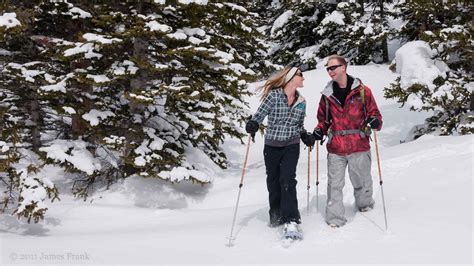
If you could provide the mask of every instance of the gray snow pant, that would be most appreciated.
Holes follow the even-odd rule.
[[[370,151],[365,152],[359,152],[344,156],[328,153],[328,180],[327,195],[326,220],[327,224],[334,224],[342,227],[347,221],[344,216],[345,211],[343,201],[343,188],[345,184],[345,175],[346,167],[348,164],[348,169],[350,180],[354,188],[354,194],[356,207],[360,209],[361,208],[374,205],[374,200],[372,199],[373,189],[373,184],[371,174],[371,158]]]

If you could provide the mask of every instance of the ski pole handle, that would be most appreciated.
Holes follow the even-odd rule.
[[[239,184],[239,188],[241,188],[243,186],[243,182],[245,174],[247,161],[248,159],[250,144],[252,139],[252,135],[250,133],[248,137],[248,142],[246,148],[246,152],[243,166],[242,171],[240,182]]]
[[[381,170],[380,161],[378,145],[377,136],[376,130],[374,130],[374,138],[376,149],[377,162],[379,175],[379,180],[381,186],[383,184]]]

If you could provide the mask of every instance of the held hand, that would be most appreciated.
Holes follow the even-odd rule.
[[[319,141],[322,140],[324,135],[322,130],[321,128],[317,128],[313,131],[313,135],[315,139],[315,140]]]
[[[305,131],[303,131],[300,136],[302,141],[306,146],[311,147],[315,145],[315,139],[313,135],[314,134],[309,133]]]
[[[366,125],[373,129],[375,129],[379,128],[380,124],[380,122],[376,117],[372,116],[373,117],[369,117],[365,122]]]
[[[252,136],[253,139],[255,137],[255,133],[257,132],[259,128],[259,124],[255,121],[253,120],[249,120],[246,125],[246,132]]]

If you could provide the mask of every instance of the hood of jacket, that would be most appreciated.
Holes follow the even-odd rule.
[[[336,82],[332,80],[328,82],[324,89],[321,93],[327,97],[331,96],[333,93],[333,83]],[[362,83],[360,79],[359,78],[355,78],[351,76],[354,80],[351,87],[351,90],[353,90],[360,86]]]

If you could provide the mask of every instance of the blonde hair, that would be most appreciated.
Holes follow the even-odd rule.
[[[261,98],[259,99],[262,101],[264,100],[272,89],[283,87],[287,84],[286,83],[285,79],[287,74],[292,68],[291,66],[288,66],[283,69],[279,71],[274,75],[267,80],[263,86],[257,88],[256,92],[260,93]]]

